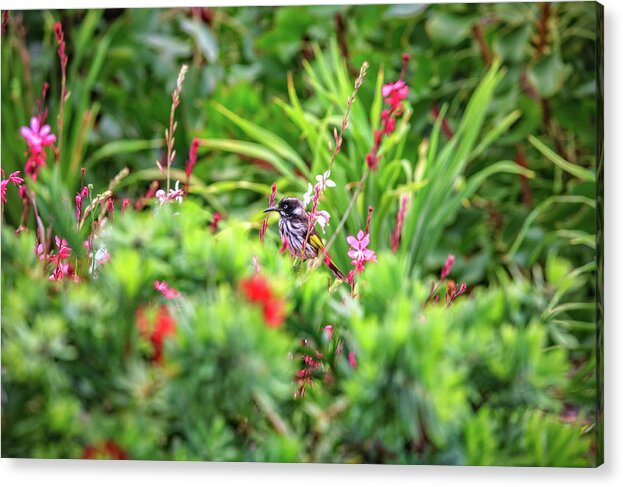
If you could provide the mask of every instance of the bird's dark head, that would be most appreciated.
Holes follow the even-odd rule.
[[[279,213],[282,218],[302,217],[306,215],[306,211],[303,202],[297,198],[293,197],[283,197],[276,206],[270,207],[265,210],[264,209],[264,213],[275,211]]]

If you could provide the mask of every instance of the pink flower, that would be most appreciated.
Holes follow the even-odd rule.
[[[83,187],[81,191],[80,192],[76,194],[75,200],[76,210],[76,218],[78,222],[80,222],[82,207],[82,203],[83,199],[88,197],[89,191],[88,187]]]
[[[351,247],[347,254],[352,259],[351,264],[355,266],[357,272],[363,272],[365,262],[376,262],[377,259],[374,251],[367,248],[370,242],[370,238],[369,234],[365,233],[361,230],[357,233],[357,237],[351,236],[353,235],[347,237],[347,241]]]
[[[164,190],[160,189],[156,191],[155,196],[158,200],[161,206],[165,204],[174,200],[177,200],[180,205],[183,201],[184,190],[179,189],[179,179],[175,185],[175,189],[171,188],[167,194]]]
[[[34,181],[35,179],[36,181],[39,170],[45,165],[46,161],[45,152],[39,152],[30,156],[27,160],[25,168],[25,173],[30,175]]]
[[[48,124],[41,126],[39,118],[33,116],[30,121],[30,127],[22,126],[20,129],[21,135],[26,139],[30,152],[34,154],[42,152],[43,147],[52,145],[56,140],[56,136],[51,133],[51,129]]]
[[[383,130],[384,135],[388,135],[394,132],[396,124],[396,119],[391,117],[392,113],[390,110],[384,109],[381,114],[381,118],[384,123],[384,132]]]
[[[357,361],[355,353],[351,351],[348,355],[348,361],[350,365],[353,369],[356,369],[357,367]]]
[[[331,340],[333,337],[333,326],[331,325],[326,325],[323,329],[323,330],[326,334],[328,338],[328,340]]]
[[[440,276],[440,280],[443,281],[450,273],[452,267],[454,263],[455,257],[451,254],[449,254],[443,267]]]
[[[219,222],[222,220],[222,216],[219,212],[214,212],[213,216],[213,220],[209,225],[210,229],[215,233],[218,229]]]
[[[409,89],[406,85],[403,79],[400,79],[394,83],[390,83],[386,84],[382,87],[382,95],[384,98],[385,103],[391,105],[394,110],[398,108],[402,100],[406,99],[409,91]]]
[[[371,170],[375,171],[378,167],[379,157],[375,154],[371,152],[366,157],[366,162],[370,168]]]
[[[2,203],[7,201],[6,191],[7,193],[7,187],[9,183],[12,183],[19,188],[24,181],[20,176],[19,178],[20,171],[15,171],[9,175],[8,179],[0,181],[0,191]]]
[[[75,281],[79,282],[79,277],[74,272],[72,268],[68,262],[62,262],[68,260],[72,249],[67,245],[67,241],[56,236],[55,237],[55,242],[58,249],[57,255],[51,254],[46,257],[51,261],[56,261],[56,266],[49,278],[49,280],[61,280],[67,277],[73,278]],[[43,246],[40,244],[37,248],[37,252],[40,256],[41,261],[45,258],[43,255]]]
[[[44,252],[44,248],[42,244],[40,242],[37,247],[35,249],[35,253],[39,256],[39,260],[42,261],[43,261],[49,258],[48,257]]]
[[[58,259],[65,259],[69,258],[72,249],[67,246],[67,241],[64,239],[61,240],[58,236],[55,236],[55,242],[58,248],[59,248],[58,253]]]
[[[315,223],[319,224],[324,234],[325,228],[329,221],[331,217],[329,213],[325,210],[320,210],[315,213],[314,217]]]
[[[30,155],[25,166],[25,173],[30,175],[35,181],[40,168],[44,166],[46,162],[46,155],[44,151],[44,147],[52,145],[56,140],[56,136],[51,133],[51,129],[49,125],[41,125],[41,121],[39,117],[32,117],[30,121],[30,127],[22,126],[20,129],[21,134],[25,139],[27,143]]]
[[[173,288],[169,287],[169,284],[165,281],[161,281],[155,280],[154,285],[155,289],[159,291],[166,299],[175,299],[180,297],[181,293]]]

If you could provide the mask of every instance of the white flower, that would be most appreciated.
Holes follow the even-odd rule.
[[[303,203],[306,208],[309,204],[311,200],[312,196],[314,192],[314,189],[310,183],[308,183],[308,188],[307,192],[303,195]]]
[[[160,204],[160,205],[164,204],[166,200],[166,194],[164,190],[160,189],[157,192],[156,190],[155,197],[159,200]]]
[[[319,224],[324,234],[325,230],[325,227],[328,223],[331,217],[329,213],[325,210],[321,210],[316,212],[315,217],[315,222]]]
[[[155,193],[155,196],[158,200],[161,206],[166,203],[175,200],[177,200],[180,205],[183,201],[183,197],[184,191],[179,188],[180,183],[178,179],[175,184],[175,189],[169,189],[168,195],[164,190],[160,189]]]
[[[336,184],[333,180],[329,179],[330,175],[330,171],[328,170],[321,175],[316,175],[316,179],[319,185],[320,185],[321,191],[323,191],[328,187],[334,187],[337,185]]]
[[[175,190],[170,190],[169,198],[172,199],[176,199],[180,205],[181,203],[182,205],[184,191],[179,189],[180,182],[178,179],[175,184]]]
[[[107,250],[106,247],[100,247],[95,254],[95,260],[98,265],[101,264],[106,263],[110,259],[110,255]]]

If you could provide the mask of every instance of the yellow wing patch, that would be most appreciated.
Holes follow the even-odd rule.
[[[317,251],[321,250],[325,247],[322,241],[319,236],[314,234],[315,235],[310,235],[309,240],[309,244]]]

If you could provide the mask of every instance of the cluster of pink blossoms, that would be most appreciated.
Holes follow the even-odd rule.
[[[25,172],[31,176],[36,181],[39,170],[46,164],[46,153],[44,148],[53,145],[56,140],[56,136],[52,133],[49,124],[42,125],[42,120],[38,117],[33,116],[30,121],[30,127],[23,126],[20,130],[21,134],[27,142],[29,155],[25,168]]]
[[[351,235],[346,238],[350,248],[346,254],[352,259],[351,263],[355,268],[349,272],[347,279],[351,286],[351,293],[354,293],[355,279],[355,274],[363,272],[366,262],[377,262],[377,257],[374,251],[368,248],[370,241],[370,236],[369,232],[371,217],[373,211],[373,207],[369,207],[365,231],[359,230],[356,237]]]
[[[352,259],[351,264],[355,267],[354,272],[361,273],[364,269],[365,263],[370,262],[376,262],[376,255],[374,251],[367,248],[370,242],[370,236],[368,233],[364,233],[363,230],[359,230],[357,236],[348,236],[346,240],[350,246],[350,248],[347,254]]]
[[[384,85],[381,93],[388,108],[384,109],[381,114],[381,127],[374,132],[374,144],[370,151],[366,157],[366,162],[372,171],[376,171],[380,159],[379,150],[384,136],[393,133],[395,129],[397,117],[401,116],[403,112],[403,108],[402,101],[407,98],[409,91],[408,87],[403,79],[406,71],[406,64],[409,58],[409,54],[403,54],[403,65],[400,77],[395,83],[389,83]]]
[[[20,171],[16,171],[11,173],[7,179],[2,179],[0,183],[0,193],[2,202],[5,203],[7,200],[7,187],[9,183],[13,183],[16,187],[20,188],[21,184],[24,182],[23,178],[19,177]],[[4,177],[4,170],[1,170],[2,177]]]
[[[166,204],[175,200],[180,204],[183,202],[184,190],[179,188],[180,183],[178,179],[175,185],[175,189],[170,188],[168,194],[162,189],[156,190],[155,197],[158,199],[160,206]]]
[[[56,236],[55,237],[55,243],[58,249],[56,254],[53,253],[45,254],[45,250],[41,242],[35,249],[35,251],[41,261],[45,261],[54,264],[54,269],[52,273],[49,277],[49,280],[55,280],[72,279],[77,282],[80,282],[80,278],[75,273],[68,261],[72,250],[68,245],[67,241]]]

